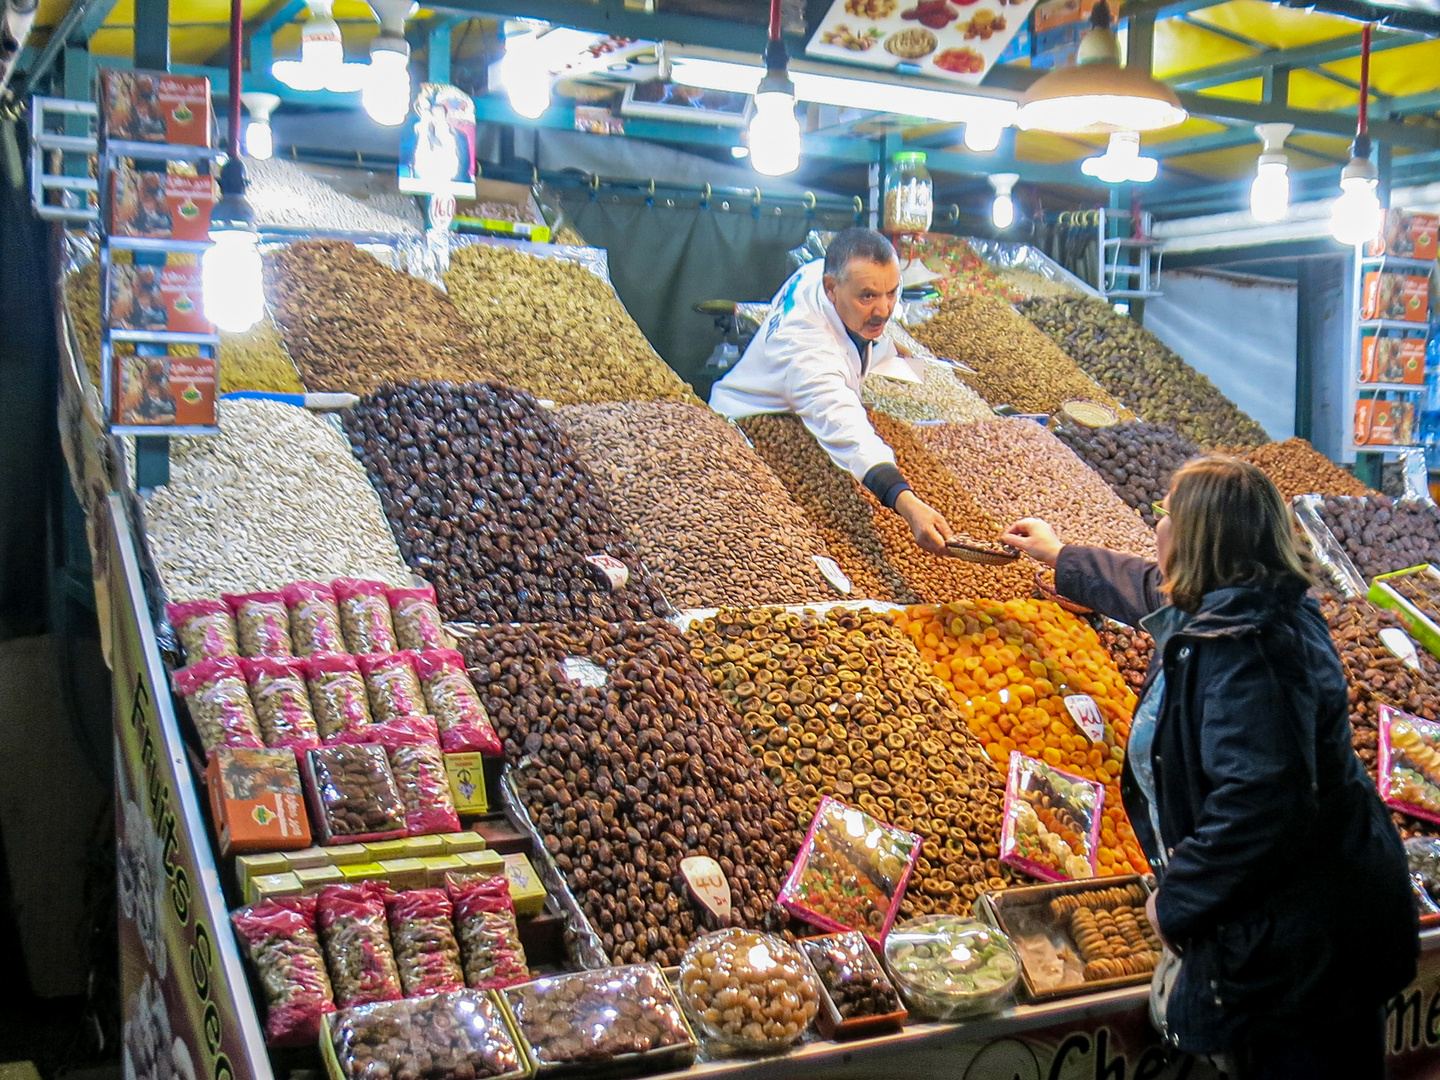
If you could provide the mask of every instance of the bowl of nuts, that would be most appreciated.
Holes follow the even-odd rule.
[[[679,970],[679,990],[682,1003],[710,1050],[727,1048],[741,1052],[766,1052],[782,1050],[800,1039],[819,1011],[820,991],[809,965],[794,947],[776,936],[730,927],[695,940],[682,959]]]
[[[917,917],[895,926],[885,941],[885,961],[913,1011],[936,1020],[950,1020],[994,1010],[1009,998],[1021,974],[1018,957],[1007,935],[972,919],[943,915]]]

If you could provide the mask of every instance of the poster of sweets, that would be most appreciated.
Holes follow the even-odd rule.
[[[218,197],[215,176],[199,175],[194,165],[178,162],[168,162],[164,170],[137,168],[135,161],[124,159],[112,175],[113,186],[110,211],[112,235],[192,241],[207,240],[212,209]]]
[[[885,69],[896,69],[960,83],[978,84],[1026,22],[1036,0],[839,0],[835,0],[806,48],[807,55]]]
[[[106,69],[101,74],[101,129],[103,137],[119,141],[147,142],[204,147],[211,146],[212,114],[209,79],[203,76],[183,76],[154,71]]]
[[[218,376],[217,356],[176,355],[182,348],[118,343],[110,359],[111,424],[123,428],[215,427],[218,422],[216,403]]]

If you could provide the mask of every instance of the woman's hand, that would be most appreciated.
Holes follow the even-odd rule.
[[[1169,944],[1162,932],[1158,921],[1157,908],[1158,889],[1150,893],[1145,906],[1145,913],[1148,921],[1156,937],[1165,947],[1170,948]]]
[[[1010,525],[1000,536],[1001,542],[1019,550],[1044,565],[1054,567],[1063,544],[1051,526],[1040,518],[1023,518]]]

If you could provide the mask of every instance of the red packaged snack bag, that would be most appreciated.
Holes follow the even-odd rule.
[[[223,657],[191,665],[173,673],[175,690],[185,698],[206,753],[222,745],[257,748],[265,746],[238,658]]]
[[[230,609],[235,619],[240,655],[246,657],[271,656],[290,656],[295,654],[289,629],[289,616],[282,594],[278,592],[259,592],[248,594],[222,594],[222,599]]]
[[[503,748],[465,668],[463,657],[458,651],[445,649],[420,652],[416,657],[416,666],[419,673],[428,712],[435,717],[439,726],[441,748],[447,751],[474,751],[494,755],[502,754]]]
[[[340,1007],[401,999],[403,992],[389,937],[385,908],[390,889],[384,882],[366,881],[325,887],[319,893],[317,922],[332,983],[335,1003]]]
[[[374,719],[382,723],[395,719],[427,713],[425,698],[416,670],[416,654],[409,652],[394,653],[356,656],[357,664],[364,678]]]
[[[341,653],[345,649],[336,597],[328,584],[316,582],[297,582],[286,586],[282,594],[289,611],[289,626],[296,654],[305,657],[323,653]]]
[[[388,897],[386,908],[395,959],[405,996],[416,997],[465,989],[464,976],[460,963],[460,953],[453,926],[453,905],[445,889],[431,888],[405,891]]]
[[[406,835],[405,807],[399,795],[383,746],[367,745],[332,745],[304,751],[303,767],[313,822],[321,845],[397,839]]]
[[[502,875],[466,875],[446,874],[447,890],[454,908],[454,922],[460,947],[466,985],[472,989],[497,989],[526,982],[530,978],[527,961],[520,941],[507,879]]]
[[[336,741],[376,744],[385,749],[404,808],[407,831],[411,836],[459,832],[461,827],[451,793],[448,774],[438,742],[438,735],[434,718],[427,716],[414,716],[375,725],[357,732],[340,736]]]
[[[332,990],[315,925],[318,898],[311,896],[291,896],[265,901],[233,912],[231,918],[237,937],[254,965],[266,999],[266,1043],[273,1047],[309,1046],[318,1040],[321,1016],[336,1011]]]
[[[332,586],[338,605],[342,630],[350,651],[357,655],[394,653],[398,649],[387,592],[387,586],[380,582],[343,578],[333,581]]]
[[[454,646],[443,628],[433,587],[427,586],[405,589],[393,588],[388,590],[387,597],[391,608],[394,631],[399,648],[406,650],[445,649]]]
[[[188,663],[193,664],[209,659],[239,656],[234,620],[227,605],[218,599],[166,604],[167,616],[181,643]]]
[[[258,657],[240,659],[240,665],[247,683],[260,730],[267,746],[301,749],[320,746],[320,740],[306,682],[303,661],[297,658]]]
[[[357,731],[373,724],[366,685],[354,656],[344,653],[319,654],[306,658],[303,663],[319,734],[323,740],[330,741],[342,733]]]

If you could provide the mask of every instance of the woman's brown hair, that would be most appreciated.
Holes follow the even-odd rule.
[[[1194,612],[1208,592],[1227,586],[1276,582],[1288,576],[1306,584],[1314,583],[1296,546],[1290,514],[1276,486],[1259,468],[1245,461],[1214,455],[1194,459],[1177,470],[1172,478],[1168,505],[1172,533],[1170,553],[1164,568],[1165,588],[1176,608]]]

